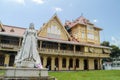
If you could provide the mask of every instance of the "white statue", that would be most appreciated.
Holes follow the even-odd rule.
[[[36,66],[37,67],[42,68],[42,66],[40,56],[37,50],[37,33],[35,29],[34,30],[34,25],[32,22],[29,27],[30,28],[26,30],[23,36],[22,46],[21,47],[20,51],[18,51],[18,53],[15,59],[15,63],[17,67],[23,67],[21,66],[28,67],[32,67]]]

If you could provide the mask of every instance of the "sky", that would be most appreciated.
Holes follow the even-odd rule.
[[[120,0],[0,0],[0,20],[3,24],[15,26],[28,28],[30,23],[32,22],[35,24],[35,28],[38,29],[45,23],[56,13],[62,22],[62,24],[64,24],[66,20],[74,20],[83,14],[83,16],[90,20],[92,22],[97,26],[103,29],[101,32],[101,42],[104,41],[108,41],[114,44],[118,45],[119,44],[120,46],[120,25],[119,27],[120,19]]]

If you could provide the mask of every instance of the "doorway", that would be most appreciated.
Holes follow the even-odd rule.
[[[86,58],[84,61],[84,70],[88,70],[88,60]]]
[[[9,66],[14,66],[15,55],[10,55]]]
[[[47,59],[47,63],[46,68],[48,68],[48,70],[51,70],[51,58],[49,56]]]
[[[94,62],[94,69],[97,70],[98,70],[98,60],[95,59]]]

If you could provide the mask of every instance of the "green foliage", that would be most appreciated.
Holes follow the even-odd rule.
[[[111,48],[111,52],[110,57],[112,58],[115,57],[113,58],[118,57],[120,56],[120,48],[118,46],[114,45],[109,45],[111,44],[107,41],[103,41],[101,44],[102,46],[106,46]],[[109,58],[108,61],[111,61]],[[106,58],[105,61],[107,60]]]
[[[101,44],[102,46],[106,46],[109,47],[110,45],[111,44],[107,41],[103,41]]]
[[[57,80],[120,80],[120,73],[119,75],[120,71],[120,70],[103,70],[105,71],[101,70],[99,71],[83,71],[69,72],[63,72],[65,71],[61,72],[49,72],[50,77],[51,76],[55,76],[53,77],[57,78]]]
[[[111,55],[109,56],[113,57],[117,57],[120,56],[120,48],[119,47],[115,45],[111,45],[112,50],[111,51]]]

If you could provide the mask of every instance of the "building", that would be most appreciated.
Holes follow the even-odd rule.
[[[116,57],[118,58],[112,58],[112,61],[110,62],[104,62],[103,65],[105,70],[120,70],[120,57]]]
[[[49,68],[49,70],[94,70],[101,69],[102,65],[102,59],[104,58],[108,58],[110,53],[110,51],[109,47],[101,46],[100,43],[100,32],[102,29],[97,27],[88,20],[82,16],[71,22],[66,20],[65,25],[63,25],[57,15],[55,14],[47,23],[43,24],[43,25],[38,31],[38,49],[41,59],[43,66]],[[0,24],[0,65],[1,67],[6,66],[14,66],[15,55],[16,55],[18,50],[20,49],[22,40],[22,37],[26,28],[17,27],[13,26],[3,25],[1,22]]]

